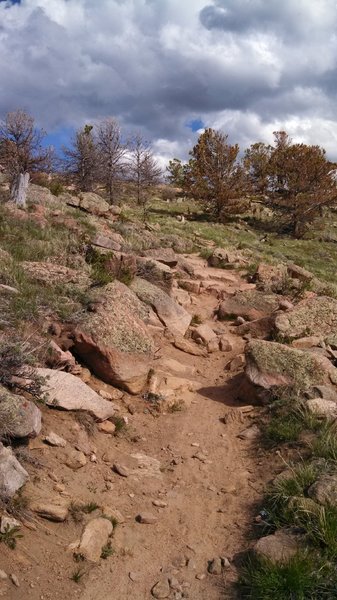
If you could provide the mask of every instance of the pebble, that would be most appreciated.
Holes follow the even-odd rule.
[[[114,434],[116,429],[116,425],[110,421],[107,420],[97,425],[97,428],[100,432],[108,434]]]
[[[158,519],[157,518],[156,516],[150,513],[144,512],[145,513],[141,513],[136,517],[136,521],[142,524],[152,524],[156,523]]]
[[[170,588],[169,583],[167,579],[163,579],[163,580],[158,581],[153,587],[151,591],[153,597],[157,599],[164,599],[169,597],[170,593]]]
[[[182,590],[182,588],[178,580],[174,577],[170,577],[169,580],[169,584],[171,589],[175,591],[181,592]]]
[[[136,582],[140,581],[142,577],[141,573],[133,572],[129,572],[129,577],[131,581]]]
[[[196,577],[197,580],[204,580],[206,577],[207,576],[203,573],[199,574],[197,574]]]
[[[44,439],[44,440],[48,445],[56,447],[65,447],[67,444],[66,440],[65,440],[54,432],[52,430]]]
[[[152,504],[157,507],[162,508],[163,508],[167,507],[167,503],[161,500],[155,500],[151,502],[153,503]]]
[[[5,571],[1,570],[0,571],[0,580],[5,580],[9,577],[8,576]]]
[[[11,574],[10,577],[10,578],[12,582],[16,587],[20,587],[20,583],[18,578],[15,574]]]
[[[222,573],[222,563],[221,558],[217,557],[216,557],[209,562],[208,571],[210,574],[219,575]]]
[[[129,476],[129,472],[127,468],[124,466],[117,463],[114,463],[113,467],[112,467],[115,472],[121,476],[126,478]]]

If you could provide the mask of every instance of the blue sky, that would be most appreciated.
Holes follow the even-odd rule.
[[[47,0],[27,0],[8,2],[0,1],[0,70],[1,76],[0,119],[9,111],[22,107],[34,116],[38,124],[49,133],[48,140],[57,148],[67,141],[75,129],[109,116],[117,117],[125,134],[137,131],[153,142],[156,154],[164,161],[174,156],[185,158],[203,126],[218,128],[243,149],[255,141],[272,142],[274,130],[285,129],[295,141],[319,144],[325,147],[330,158],[337,159],[337,5],[335,0],[267,0]]]

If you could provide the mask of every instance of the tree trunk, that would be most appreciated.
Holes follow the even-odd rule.
[[[11,200],[20,208],[26,208],[26,198],[29,181],[29,172],[20,173],[16,178],[12,186],[11,193]]]

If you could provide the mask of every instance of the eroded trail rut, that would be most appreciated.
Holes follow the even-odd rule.
[[[250,441],[239,439],[238,434],[252,423],[257,409],[247,410],[235,400],[228,381],[236,374],[224,367],[243,350],[244,340],[230,332],[230,324],[214,322],[213,313],[218,301],[213,294],[194,295],[190,311],[201,316],[204,322],[228,335],[233,343],[233,352],[216,352],[205,357],[193,356],[178,349],[164,339],[159,355],[163,359],[173,359],[184,365],[196,367],[196,391],[180,393],[186,408],[176,412],[156,412],[136,398],[130,400],[131,407],[129,436],[114,438],[99,433],[94,438],[98,462],[71,474],[60,471],[57,452],[48,455],[48,468],[64,484],[65,494],[83,501],[94,501],[100,506],[115,507],[123,516],[125,521],[116,527],[112,543],[114,554],[93,568],[72,562],[71,551],[65,549],[77,539],[81,529],[76,523],[60,524],[48,523],[34,532],[28,531],[17,555],[14,570],[22,569],[21,588],[11,589],[12,599],[57,600],[65,597],[86,600],[145,600],[153,597],[151,590],[159,582],[153,593],[158,598],[205,600],[236,597],[231,584],[238,577],[231,557],[247,547],[247,537],[262,484],[265,467],[256,456]],[[236,272],[225,271],[223,281],[214,279],[214,283],[233,291],[246,285]],[[129,468],[129,477],[123,477],[113,472],[101,457],[113,454],[113,460]],[[218,557],[228,558],[231,564],[220,574],[208,574],[209,561]],[[61,436],[69,430],[69,414],[58,413],[58,432]],[[35,489],[56,486],[44,472],[34,483]],[[147,512],[156,517],[156,522],[151,524],[137,523],[136,516]],[[203,268],[202,260],[192,258],[200,267],[203,278],[212,277],[215,270]],[[77,568],[85,573],[78,585],[69,578]],[[45,427],[53,426],[54,413],[45,412]],[[42,452],[42,446],[35,441],[36,453]],[[171,588],[167,591],[167,580],[171,580]]]

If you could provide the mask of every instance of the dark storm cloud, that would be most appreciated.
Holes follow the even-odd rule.
[[[335,116],[337,53],[336,2],[331,0],[229,0],[97,0],[22,0],[21,4],[0,3],[0,72],[1,76],[0,115],[20,105],[29,110],[47,130],[80,126],[86,122],[110,115],[116,116],[127,130],[141,130],[149,138],[154,139],[159,154],[185,153],[197,136],[185,125],[196,120],[228,131],[234,141],[247,144],[259,139],[271,140],[273,130],[279,127],[291,129],[290,134],[309,142],[321,143],[337,156],[337,127]]]

